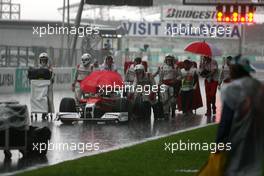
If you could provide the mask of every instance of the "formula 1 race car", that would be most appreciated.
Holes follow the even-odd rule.
[[[57,115],[57,119],[64,123],[70,124],[75,121],[113,121],[117,123],[120,122],[124,122],[128,121],[128,102],[126,97],[123,97],[122,92],[115,88],[120,87],[124,84],[122,78],[117,72],[109,71],[94,71],[82,81],[81,80],[80,86],[82,93],[81,99],[77,100],[73,98],[63,98],[60,103],[59,112]]]

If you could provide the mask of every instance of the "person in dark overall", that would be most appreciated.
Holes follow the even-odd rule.
[[[189,59],[185,59],[187,60],[184,60],[184,67],[185,68],[181,69],[181,79],[182,81],[180,93],[181,94],[182,106],[182,110],[184,115],[192,114],[193,103],[194,91],[196,85],[198,81],[198,75],[196,70],[197,69],[193,67],[192,61],[189,60]]]

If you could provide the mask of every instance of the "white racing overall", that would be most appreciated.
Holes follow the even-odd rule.
[[[176,72],[174,68],[173,67],[166,64],[165,64],[160,67],[160,85],[164,87],[164,91],[160,91],[160,96],[159,96],[161,103],[162,101],[163,106],[163,110],[165,114],[169,114],[170,110],[170,108],[171,106],[173,110],[176,102],[176,98],[174,95],[174,88],[170,83],[174,80],[176,76],[175,74]]]
[[[125,80],[127,82],[133,82],[135,78],[135,74],[134,65],[133,63],[129,68],[126,73]]]
[[[153,94],[152,90],[151,92],[152,87],[155,83],[154,79],[153,78],[150,74],[151,73],[146,73],[144,77],[140,80],[138,80],[135,78],[133,85],[136,90],[137,85],[138,86],[142,86],[143,87],[147,85],[149,85],[150,90],[149,92],[141,91],[143,92],[135,91],[134,94],[134,99],[135,101],[136,97],[141,96],[143,102],[151,102],[149,103],[154,104],[156,100],[155,97],[153,100],[151,97]]]
[[[76,100],[80,100],[82,95],[82,92],[80,86],[80,82],[85,79],[85,77],[89,75],[93,70],[93,66],[89,64],[86,68],[83,64],[81,64],[77,66],[76,75],[75,77],[76,81],[74,87],[75,85],[74,93],[75,91],[75,96]]]

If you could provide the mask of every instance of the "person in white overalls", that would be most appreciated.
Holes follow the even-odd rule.
[[[179,75],[178,71],[177,70],[174,66],[174,59],[175,59],[173,55],[169,54],[170,55],[166,55],[165,58],[164,63],[159,67],[157,71],[154,75],[155,77],[158,73],[159,75],[159,85],[161,85],[165,86],[165,91],[159,93],[159,98],[163,105],[163,109],[164,115],[168,117],[170,115],[170,111],[173,117],[175,116],[176,102],[176,98],[174,90],[174,88],[177,78]]]
[[[100,65],[100,70],[114,71],[117,72],[117,68],[115,64],[114,65],[114,60],[112,56],[110,55],[106,56],[106,57],[103,64]]]
[[[141,64],[137,64],[134,69],[135,71],[135,78],[133,82],[134,92],[132,100],[133,108],[133,110],[138,112],[142,114],[146,119],[150,118],[151,113],[151,109],[152,105],[156,103],[156,97],[155,92],[152,91],[152,86],[155,85],[155,81],[151,73],[149,73],[145,72],[145,67]]]
[[[48,88],[48,112],[52,114],[53,112],[54,114],[54,108],[53,95],[53,91],[54,75],[55,77],[53,70],[50,59],[47,53],[44,52],[39,55],[39,68],[41,68],[48,69],[51,73],[52,75],[50,80],[50,84]],[[47,114],[45,113],[42,114],[42,119],[45,120],[47,116]]]
[[[218,85],[218,87],[220,90],[222,86],[226,84],[231,82],[230,73],[230,67],[231,63],[230,65],[232,58],[232,56],[228,56],[227,58],[224,58],[224,62],[221,69],[219,76]]]
[[[139,57],[138,57],[134,59],[134,63],[130,65],[131,66],[127,69],[125,77],[125,81],[129,83],[133,83],[133,82],[135,78],[135,66],[142,63],[142,59]]]
[[[77,103],[78,103],[82,96],[82,92],[80,86],[81,81],[85,79],[85,77],[89,75],[93,70],[93,65],[91,64],[92,58],[90,54],[88,53],[84,53],[81,58],[81,64],[77,65],[75,77],[74,82],[72,85],[72,89],[75,93],[75,98]]]

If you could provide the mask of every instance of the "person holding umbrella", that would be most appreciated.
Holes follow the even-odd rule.
[[[195,41],[197,42],[193,42],[186,46],[185,51],[190,52],[194,54],[198,54],[202,56],[200,64],[200,75],[205,78],[205,85],[206,99],[207,109],[206,116],[209,117],[211,116],[211,112],[212,110],[214,115],[216,112],[216,108],[215,104],[216,98],[216,94],[218,83],[218,66],[217,62],[212,58],[215,56],[220,56],[223,54],[222,53],[218,48],[211,44],[207,42],[203,41]]]
[[[212,57],[208,56],[202,56],[199,68],[200,68],[200,75],[205,78],[205,86],[206,100],[206,104],[207,108],[206,115],[207,117],[211,117],[213,110],[213,114],[216,114],[216,104],[215,106],[216,100],[216,95],[218,83],[218,65],[216,61],[217,60],[212,59]]]

